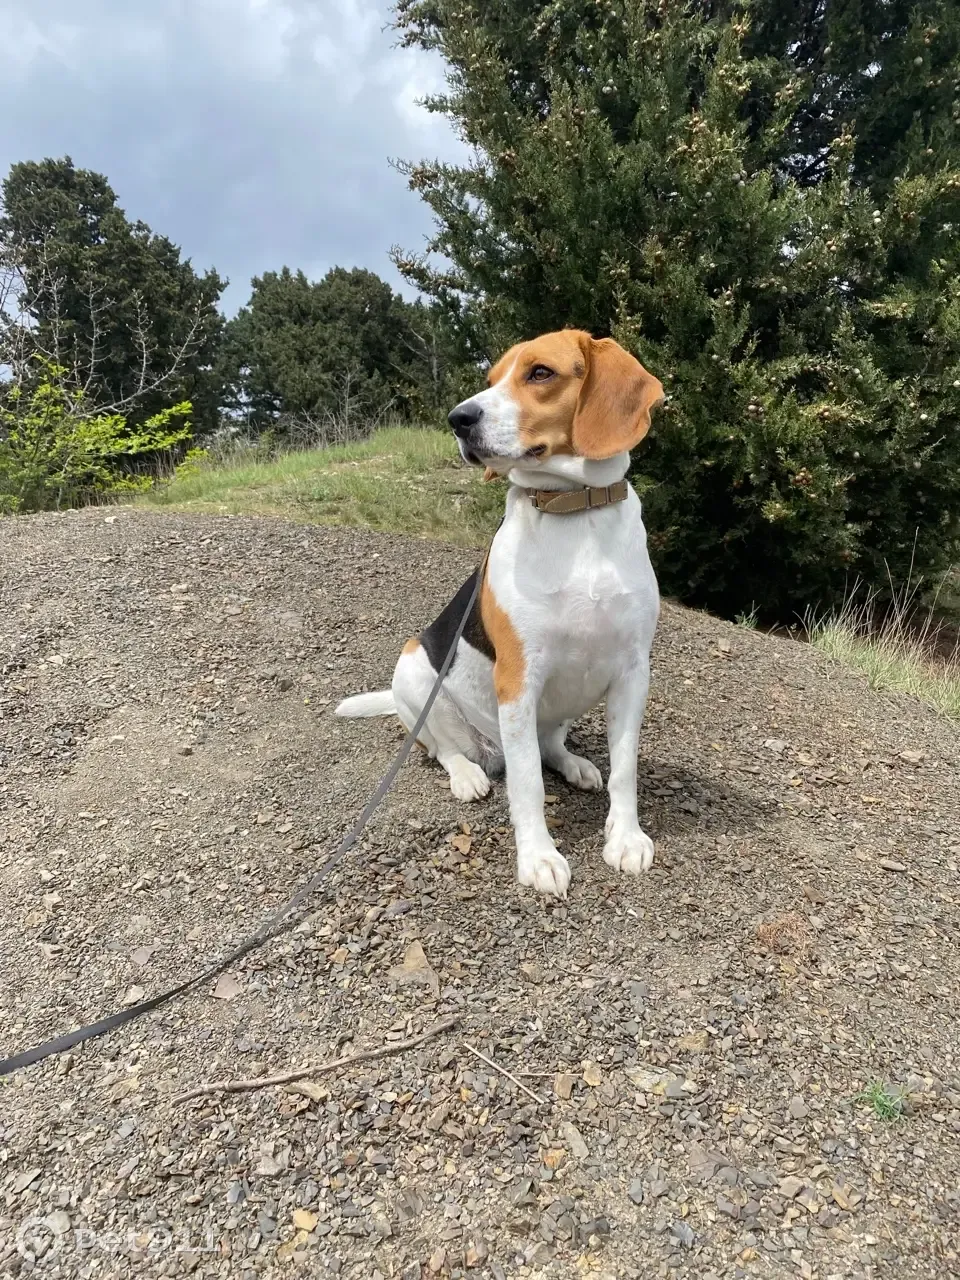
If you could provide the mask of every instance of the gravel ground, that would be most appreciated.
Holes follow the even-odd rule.
[[[809,649],[667,605],[655,650],[655,680],[641,755],[641,818],[659,846],[654,871],[640,880],[619,877],[600,860],[604,799],[549,780],[551,820],[575,871],[568,903],[545,902],[517,886],[502,783],[477,806],[455,803],[436,766],[418,758],[406,766],[367,835],[291,932],[250,956],[222,980],[72,1054],[0,1080],[0,1275],[440,1277],[936,1277],[960,1274],[960,1106],[957,921],[960,801],[958,733],[914,702],[880,696]],[[400,643],[429,620],[476,560],[470,553],[412,540],[258,520],[93,512],[3,522],[0,577],[0,1048],[15,1051],[180,979],[254,926],[319,864],[369,793],[400,740],[394,722],[337,722],[330,712],[340,695],[385,684]],[[285,1087],[177,1102],[174,1095],[209,1080],[264,1075],[405,1039],[454,1014],[461,1025],[418,1048]],[[600,719],[576,727],[577,748],[607,766]],[[858,1096],[882,1081],[899,1119]],[[468,1043],[513,1073],[538,1100],[468,1051]]]

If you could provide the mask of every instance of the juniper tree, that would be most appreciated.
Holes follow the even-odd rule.
[[[448,92],[427,104],[450,117],[475,152],[467,164],[406,163],[402,167],[437,217],[427,255],[395,251],[400,270],[451,315],[476,356],[488,356],[515,339],[567,324],[617,336],[661,377],[670,395],[649,444],[638,453],[653,553],[666,590],[729,611],[756,606],[781,615],[836,597],[858,574],[877,584],[906,577],[912,563],[932,575],[955,557],[960,519],[960,329],[958,113],[960,14],[948,0],[878,6],[825,3],[811,10],[770,0],[752,6],[637,0],[556,0],[548,4],[501,0],[402,0],[396,16],[405,42],[439,50],[448,62]]]

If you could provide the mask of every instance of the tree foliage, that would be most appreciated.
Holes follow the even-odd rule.
[[[169,453],[191,436],[191,406],[188,401],[165,409],[135,426],[121,414],[97,411],[84,402],[81,391],[65,391],[65,369],[40,361],[29,390],[18,384],[7,389],[0,403],[0,514],[67,508],[109,497],[140,491],[153,483],[149,475],[135,475],[131,465],[140,458],[155,463],[158,454]]]
[[[199,430],[215,426],[220,392],[212,372],[222,321],[216,305],[225,284],[213,270],[199,276],[174,244],[142,222],[128,220],[106,178],[64,159],[14,164],[3,184],[0,214],[0,265],[7,281],[6,319],[1,336],[3,361],[27,377],[35,356],[61,370],[65,385],[82,391],[84,401],[106,412],[120,411],[133,422],[144,422],[175,401],[191,400]]]
[[[932,574],[955,558],[960,522],[960,134],[957,129],[960,13],[948,0],[872,5],[830,0],[813,7],[790,2],[668,4],[667,0],[401,0],[396,17],[406,42],[440,50],[448,63],[448,92],[428,104],[453,119],[476,152],[468,164],[413,163],[402,166],[437,218],[433,255],[395,254],[398,265],[444,312],[475,356],[489,356],[516,339],[568,324],[619,337],[661,377],[671,397],[650,444],[640,452],[652,549],[667,590],[729,611],[753,606],[782,614],[837,595],[856,574],[875,582],[905,577],[912,563]]]
[[[333,268],[319,282],[287,267],[254,279],[250,301],[225,328],[222,362],[223,377],[230,390],[230,408],[257,429],[292,420],[312,422],[353,417],[359,432],[372,417],[389,409],[401,416],[434,407],[443,393],[450,357],[442,323],[429,307],[408,303],[372,270]]]

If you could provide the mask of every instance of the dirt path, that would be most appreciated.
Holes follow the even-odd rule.
[[[643,822],[659,844],[655,871],[640,881],[617,877],[600,860],[603,800],[548,781],[557,833],[575,869],[569,902],[545,903],[515,885],[502,785],[476,807],[456,804],[435,768],[419,760],[405,768],[359,855],[350,857],[295,931],[247,959],[218,994],[208,989],[114,1035],[0,1082],[0,1275],[120,1275],[420,1277],[938,1277],[960,1273],[960,969],[957,914],[960,852],[960,741],[955,730],[911,702],[878,696],[810,650],[668,606],[655,653],[655,683],[641,759]],[[11,1052],[170,983],[252,927],[308,874],[357,810],[399,742],[394,724],[336,722],[329,710],[339,695],[385,683],[399,643],[429,619],[474,562],[471,554],[421,542],[265,521],[91,512],[0,523],[0,1048]],[[416,1050],[288,1089],[173,1104],[171,1096],[209,1078],[267,1073],[404,1038],[453,1013],[462,1028]],[[856,1096],[874,1080],[906,1090],[906,1114],[892,1124]],[[544,1100],[541,1106],[463,1048],[465,1040],[517,1074]],[[599,718],[577,727],[579,748],[607,767]],[[402,983],[390,971],[419,952],[427,964]]]

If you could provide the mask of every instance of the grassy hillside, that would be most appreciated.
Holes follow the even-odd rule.
[[[426,428],[393,427],[380,430],[366,441],[334,447],[296,452],[268,461],[246,453],[224,461],[209,461],[146,494],[140,504],[182,511],[212,514],[275,515],[309,522],[361,526],[436,538],[464,545],[479,545],[490,535],[503,508],[504,491],[501,483],[484,484],[478,471],[460,462],[451,434]]]

